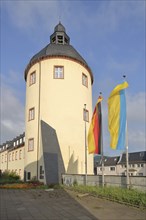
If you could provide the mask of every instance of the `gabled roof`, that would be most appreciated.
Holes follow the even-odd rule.
[[[18,145],[14,146],[14,141],[15,143],[18,139],[19,142],[20,139],[25,137],[25,132],[21,134],[13,139],[9,141],[7,141],[4,143],[0,145],[0,151],[2,152],[8,149],[9,150],[11,150],[15,148],[22,147],[20,146],[24,145],[24,141],[23,139],[22,143],[18,142]]]
[[[119,160],[120,156],[108,157],[104,156],[104,166],[116,166],[116,165]],[[102,162],[101,158],[100,161],[96,163],[96,166],[99,167],[101,166]]]
[[[138,163],[142,162],[146,162],[146,151],[139,151],[141,152],[136,152],[130,153],[128,154],[129,158],[129,163],[136,163],[134,162]],[[121,158],[119,162],[119,164],[123,164],[124,163],[125,165],[126,161],[126,154],[124,153]]]

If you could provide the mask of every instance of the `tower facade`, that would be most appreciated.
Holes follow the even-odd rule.
[[[54,32],[50,37],[50,43],[38,53],[34,55],[27,66],[25,71],[26,89],[26,107],[25,120],[26,124],[25,137],[25,178],[28,180],[34,177],[46,183],[56,183],[61,181],[61,173],[80,174],[85,174],[85,125],[88,132],[89,125],[92,115],[92,90],[93,76],[91,70],[86,62],[74,48],[70,44],[70,40],[63,25],[60,23],[54,28]],[[93,155],[87,155],[87,174],[93,174]]]

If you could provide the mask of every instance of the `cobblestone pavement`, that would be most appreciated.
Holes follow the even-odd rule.
[[[76,192],[61,190],[63,189],[57,189],[52,191],[38,190],[33,189],[29,190],[0,189],[0,220],[96,220],[146,220],[146,212],[143,210],[115,203],[105,200],[89,196],[78,197],[78,195]]]

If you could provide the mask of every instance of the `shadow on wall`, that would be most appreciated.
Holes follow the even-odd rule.
[[[74,155],[72,154],[69,161],[67,170],[67,174],[77,174],[78,172],[78,159],[74,161]]]
[[[61,183],[62,181],[62,174],[65,173],[65,168],[58,140],[56,132],[52,127],[45,122],[41,120],[41,132],[42,142],[42,146],[44,161],[44,167],[46,178],[46,183],[48,184],[52,184]]]
[[[37,173],[37,161],[34,161],[34,162],[27,164],[28,165],[24,167],[24,181],[28,181],[34,179],[36,179]]]

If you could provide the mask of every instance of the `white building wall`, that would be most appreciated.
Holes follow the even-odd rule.
[[[24,146],[22,147],[20,147],[10,151],[6,150],[2,152],[0,152],[0,168],[2,172],[3,172],[7,170],[11,171],[15,171],[19,176],[20,174],[21,179],[24,179]],[[20,155],[20,150],[21,152],[21,158]]]

